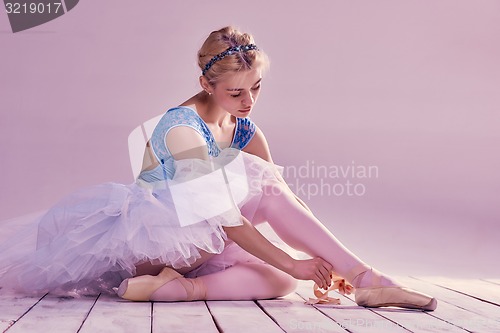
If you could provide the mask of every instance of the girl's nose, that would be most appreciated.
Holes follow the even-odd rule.
[[[246,92],[245,95],[242,100],[242,103],[245,108],[251,107],[254,103],[254,99],[252,94],[250,92]]]

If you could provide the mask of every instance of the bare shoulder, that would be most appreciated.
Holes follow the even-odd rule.
[[[170,129],[165,139],[165,143],[172,156],[176,159],[195,158],[204,159],[208,159],[208,149],[204,139],[199,132],[192,128],[187,126],[178,126]]]
[[[267,140],[262,130],[255,124],[255,133],[250,141],[243,150],[248,153],[258,156],[267,161],[272,162],[271,154]]]
[[[180,106],[184,106],[192,108],[195,110],[198,110],[204,108],[205,103],[206,105],[206,101],[203,97],[203,95],[201,92],[193,96],[184,102],[180,104]]]

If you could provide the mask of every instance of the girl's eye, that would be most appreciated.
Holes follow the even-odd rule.
[[[261,87],[260,83],[257,87],[251,88],[252,90],[256,91],[260,89]],[[240,96],[241,95],[240,93],[236,95],[230,95],[231,97],[236,98]]]

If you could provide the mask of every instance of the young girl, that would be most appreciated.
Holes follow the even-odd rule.
[[[108,183],[81,190],[65,198],[47,212],[27,225],[24,238],[13,237],[1,247],[0,285],[27,292],[74,292],[78,293],[115,292],[122,298],[141,301],[242,300],[270,298],[286,295],[294,290],[296,279],[313,280],[320,288],[328,289],[332,281],[331,272],[343,277],[354,286],[356,304],[371,307],[390,306],[434,310],[437,304],[434,298],[401,286],[387,276],[368,266],[341,244],[288,187],[274,164],[263,132],[250,120],[249,116],[258,98],[268,61],[265,54],[255,43],[251,35],[227,27],[211,33],[198,52],[201,92],[166,112],[155,129],[145,151],[143,169],[135,183],[130,185]],[[267,240],[254,226],[266,221],[287,244],[310,255],[313,259],[297,260]]]

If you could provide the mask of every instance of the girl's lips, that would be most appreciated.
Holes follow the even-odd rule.
[[[251,108],[239,110],[241,112],[247,113],[248,112],[252,109]]]

